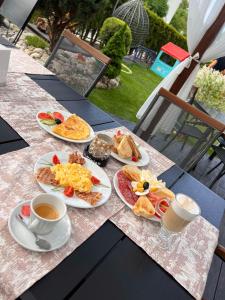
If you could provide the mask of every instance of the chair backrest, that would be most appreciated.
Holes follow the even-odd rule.
[[[34,8],[39,0],[4,0],[0,6],[0,14],[5,17],[11,22],[18,26],[20,28],[22,28],[26,22]]]
[[[133,131],[139,136],[168,157],[184,169],[188,171],[201,159],[218,136],[224,132],[225,128],[225,124],[222,123],[210,117],[210,116],[191,105],[165,89],[161,88],[159,92],[152,102]],[[162,110],[162,102],[167,109]],[[157,121],[155,118],[157,115]]]
[[[45,66],[59,77],[63,81],[83,96],[87,96],[95,86],[103,74],[111,59],[98,50],[76,36],[68,30],[65,30],[56,46],[55,47]]]

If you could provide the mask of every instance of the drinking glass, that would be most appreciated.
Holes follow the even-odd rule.
[[[198,205],[193,199],[186,195],[180,193],[176,195],[175,199],[172,202],[170,206],[165,213],[161,214],[161,227],[158,235],[159,245],[162,248],[166,250],[171,248],[174,237],[178,236],[181,231],[201,213],[200,207]],[[160,211],[157,206],[157,212]]]

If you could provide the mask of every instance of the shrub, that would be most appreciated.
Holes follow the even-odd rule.
[[[149,35],[146,41],[146,46],[149,48],[154,50],[158,52],[162,46],[169,42],[172,42],[177,45],[187,50],[187,41],[185,37],[176,31],[174,27],[164,22],[162,18],[161,18],[156,14],[152,11],[148,9],[146,9],[147,13],[148,13],[150,26],[149,27]]]
[[[105,46],[110,39],[111,37],[112,39],[113,35],[126,25],[126,23],[122,20],[119,19],[115,17],[110,17],[105,20],[101,29],[100,30],[100,34],[99,36],[102,42],[103,46]],[[132,34],[130,29],[128,25],[127,25],[124,34],[124,38],[126,50],[127,53],[129,51],[132,39]]]
[[[49,46],[48,43],[41,38],[37,36],[29,35],[25,37],[25,41],[28,46],[32,46],[36,48],[40,48],[44,49],[48,47]]]
[[[110,57],[112,60],[107,70],[105,75],[109,78],[114,78],[118,76],[120,74],[121,70],[121,66],[123,58],[126,54],[125,37],[125,33],[127,29],[127,25],[126,23],[123,27],[112,36],[107,43],[102,52],[106,55]]]

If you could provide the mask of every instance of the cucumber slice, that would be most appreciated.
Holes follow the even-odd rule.
[[[40,122],[46,125],[47,125],[51,126],[56,124],[55,120],[54,119],[50,120],[52,119],[47,119],[45,120],[40,120]]]

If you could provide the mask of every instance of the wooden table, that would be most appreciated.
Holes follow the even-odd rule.
[[[107,221],[100,229],[52,271],[35,284],[19,298],[23,300],[38,300],[46,299],[50,300],[75,299],[114,299],[152,299],[157,300],[180,299],[184,300],[193,299],[177,282],[111,222]],[[221,223],[225,224],[223,216],[225,205],[225,201],[196,180],[177,166],[174,166],[160,176],[174,192],[186,192],[195,199],[201,207],[203,216],[218,228]],[[47,75],[29,75],[33,80],[53,95],[63,105],[70,111],[78,113],[88,121],[96,131],[120,126],[112,118],[59,81],[56,77]],[[219,258],[215,256],[212,263],[204,298],[210,300],[224,300],[225,291],[223,283],[225,276],[225,265]],[[0,118],[0,154],[23,148],[29,146],[4,120]],[[223,230],[221,230],[221,243],[225,245]]]

